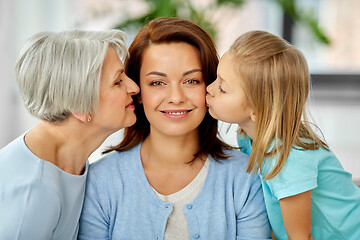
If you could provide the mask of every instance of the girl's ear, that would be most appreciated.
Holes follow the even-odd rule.
[[[91,117],[90,115],[81,113],[82,114],[78,113],[72,113],[73,116],[80,121],[84,123],[87,123],[91,121]]]
[[[256,122],[256,117],[254,112],[252,111],[250,115],[251,120],[254,122]]]

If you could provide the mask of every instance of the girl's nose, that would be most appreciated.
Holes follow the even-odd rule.
[[[213,96],[213,93],[215,82],[212,83],[206,87],[206,91],[208,95]]]

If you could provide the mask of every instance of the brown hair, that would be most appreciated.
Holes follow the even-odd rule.
[[[142,63],[142,58],[145,51],[150,45],[178,42],[185,42],[199,50],[203,76],[206,86],[213,82],[216,78],[216,74],[217,66],[219,61],[215,46],[211,38],[201,27],[194,23],[183,19],[172,17],[165,17],[163,18],[158,18],[150,22],[141,29],[130,46],[129,51],[130,57],[126,59],[125,66],[126,74],[135,82],[140,86],[140,71]],[[199,131],[200,147],[198,152],[194,155],[194,159],[201,154],[210,154],[215,159],[224,159],[228,157],[222,150],[233,148],[223,142],[217,137],[218,131],[217,124],[217,120],[213,119],[207,112],[202,122],[198,127]],[[125,129],[123,141],[118,145],[107,150],[107,152],[114,150],[121,151],[125,151],[130,149],[142,142],[150,134],[150,125],[145,115],[143,107],[137,100],[137,96],[134,97],[135,112],[137,119],[136,123],[132,126]]]
[[[253,140],[253,144],[247,171],[257,172],[260,168],[261,173],[265,175],[264,180],[270,179],[280,172],[286,161],[291,149],[294,148],[301,150],[315,150],[322,147],[328,150],[328,146],[315,134],[307,120],[305,109],[305,105],[307,100],[310,88],[310,76],[306,60],[301,52],[283,39],[270,33],[262,31],[251,31],[242,35],[234,42],[229,51],[230,56],[236,65],[236,69],[243,80],[242,85],[249,103],[253,108],[256,118],[256,132]],[[275,166],[270,173],[268,169],[262,169],[263,164],[266,157],[276,158]],[[246,134],[241,129],[240,134]]]

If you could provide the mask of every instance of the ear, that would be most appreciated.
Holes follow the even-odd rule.
[[[91,118],[87,115],[89,114],[77,113],[72,113],[73,116],[80,121],[84,123],[90,122],[87,120]]]
[[[254,122],[256,122],[256,117],[254,112],[252,111],[250,115],[251,120]]]

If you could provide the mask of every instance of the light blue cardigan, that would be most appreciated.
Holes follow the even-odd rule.
[[[140,144],[127,152],[112,152],[90,166],[88,176],[84,203],[80,223],[79,239],[158,239],[163,239],[167,221],[172,209],[172,205],[159,199],[148,182],[142,166],[140,155]],[[211,158],[208,173],[203,188],[194,201],[184,207],[184,211],[187,220],[190,239],[222,240],[227,239],[270,239],[271,232],[264,203],[261,183],[258,176],[245,173],[248,157],[236,150],[226,152],[233,156],[228,159],[220,161],[220,163]]]

